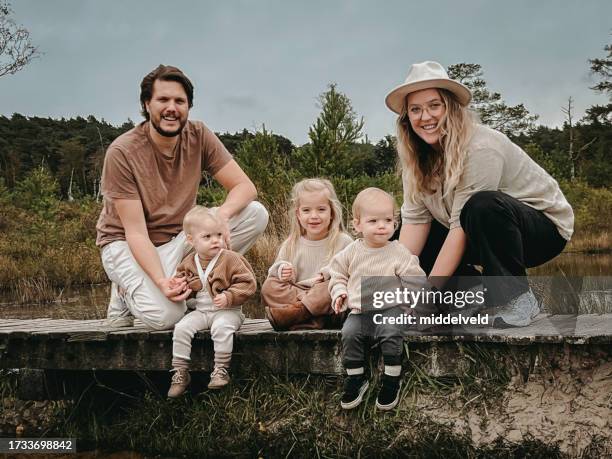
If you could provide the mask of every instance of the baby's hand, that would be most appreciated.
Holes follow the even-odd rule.
[[[334,310],[336,314],[337,314],[341,313],[343,304],[348,295],[344,294],[341,294],[336,300],[334,306]]]
[[[228,303],[228,301],[227,297],[224,293],[220,293],[215,296],[213,300],[214,305],[218,308],[223,308],[227,307]]]
[[[281,273],[280,280],[284,281],[288,281],[292,279],[294,276],[294,270],[293,268],[289,263],[285,264],[281,267]]]
[[[172,288],[176,288],[183,285],[186,285],[185,279],[183,276],[179,277],[175,275],[169,279],[169,286]]]

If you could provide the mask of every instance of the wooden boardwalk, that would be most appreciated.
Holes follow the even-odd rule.
[[[0,319],[0,368],[27,368],[53,370],[166,370],[170,368],[172,345],[172,331],[153,331],[142,325],[120,328],[106,327],[102,320]],[[407,336],[408,348],[429,356],[429,373],[435,376],[452,373],[458,364],[462,346],[474,342],[486,347],[508,350],[529,347],[540,350],[553,347],[565,353],[570,348],[582,351],[595,347],[609,356],[612,342],[612,314],[569,316],[540,314],[528,328],[504,329],[483,328],[467,332],[463,330],[436,336],[426,335]],[[323,330],[284,332],[275,332],[266,319],[248,319],[236,334],[233,366],[243,372],[269,370],[275,373],[291,373],[342,374],[340,336],[339,330]],[[210,371],[213,357],[212,343],[208,332],[196,334],[192,354],[192,367],[196,370]]]

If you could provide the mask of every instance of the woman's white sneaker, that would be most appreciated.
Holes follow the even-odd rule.
[[[493,327],[496,328],[523,327],[529,325],[535,317],[539,314],[540,310],[539,304],[531,288],[509,302],[508,305],[501,307],[495,314],[493,318]]]

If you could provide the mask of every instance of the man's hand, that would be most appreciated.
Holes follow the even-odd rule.
[[[185,300],[191,294],[192,290],[189,288],[187,288],[187,284],[185,280],[180,278],[173,277],[169,278],[162,278],[157,280],[156,284],[160,290],[166,297],[172,301],[177,302]]]
[[[228,305],[228,301],[227,296],[223,293],[219,293],[214,297],[213,301],[214,305],[218,308],[226,308]]]
[[[222,226],[222,230],[225,246],[229,250],[231,250],[231,237],[229,227],[229,216],[221,206],[215,210],[216,214],[220,221]]]
[[[291,264],[287,263],[286,263],[282,265],[280,275],[280,280],[285,281],[289,281],[294,278],[294,269]]]
[[[230,218],[238,214],[251,202],[257,197],[257,191],[253,183],[236,162],[235,160],[229,160],[213,177],[228,193],[223,203],[217,210],[218,215],[220,215],[227,225],[228,229],[225,237],[227,248],[231,250],[231,245],[229,227],[229,222]],[[220,140],[218,144],[222,147]]]
[[[342,312],[342,307],[347,297],[347,295],[345,294],[341,294],[336,300],[334,306],[334,311],[337,315],[338,314]]]

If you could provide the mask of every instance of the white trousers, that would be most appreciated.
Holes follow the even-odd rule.
[[[115,241],[103,247],[101,254],[103,267],[112,283],[111,296],[107,312],[108,318],[132,315],[151,328],[161,330],[172,328],[184,316],[186,309],[185,301],[174,302],[165,297],[152,280],[141,268],[132,255],[126,241]],[[237,252],[243,254],[251,247],[266,228],[268,221],[268,213],[264,206],[258,202],[252,202],[229,221],[232,249]],[[156,248],[159,255],[164,272],[167,277],[172,276],[181,260],[190,248],[183,231],[170,241]],[[119,297],[117,291],[118,285],[125,293]]]
[[[199,331],[210,329],[211,337],[213,341],[215,354],[221,353],[226,354],[231,354],[233,347],[233,340],[234,334],[241,326],[245,318],[240,309],[220,309],[205,311],[196,309],[183,317],[175,326],[173,336],[173,359],[181,359],[187,361],[191,361],[191,345],[194,335]]]

